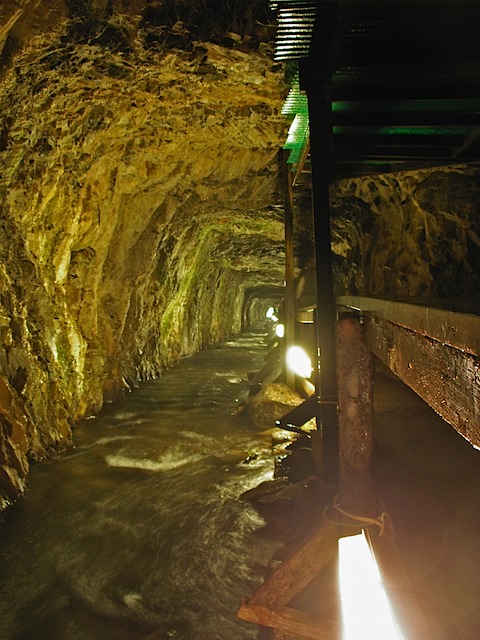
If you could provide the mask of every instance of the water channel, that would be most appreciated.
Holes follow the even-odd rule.
[[[74,450],[50,462],[33,466],[29,491],[0,521],[0,636],[1,640],[140,640],[158,629],[158,638],[185,640],[245,640],[256,637],[257,628],[236,618],[235,613],[243,596],[251,594],[262,580],[264,569],[274,550],[274,543],[261,533],[264,521],[240,495],[273,474],[271,443],[250,427],[245,416],[230,414],[248,394],[247,371],[259,369],[264,355],[263,334],[251,333],[187,358],[157,380],[144,383],[120,404],[106,407],[99,416],[76,425]]]

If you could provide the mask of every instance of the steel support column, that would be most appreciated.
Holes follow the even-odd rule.
[[[317,395],[322,407],[321,417],[316,420],[322,432],[324,456],[324,476],[327,483],[336,484],[338,480],[338,441],[337,392],[335,338],[336,309],[333,285],[330,220],[329,187],[333,173],[331,153],[331,103],[329,97],[328,85],[319,83],[314,68],[307,64],[301,67],[301,85],[307,92],[309,113],[313,211],[315,251],[317,304],[316,323],[317,355]]]
[[[284,337],[285,351],[294,344],[295,336],[295,286],[294,263],[293,219],[293,203],[292,176],[287,161],[286,153],[284,151],[283,161],[284,183],[284,188],[285,192],[284,203],[285,245],[285,281],[284,312],[285,338]],[[286,368],[285,379],[287,385],[294,390],[295,387],[295,377],[293,372]]]
[[[374,517],[378,515],[378,506],[373,484],[373,375],[372,356],[364,341],[363,328],[358,314],[350,312],[341,316],[337,324],[337,349],[339,412],[340,467],[339,476],[341,506],[347,511],[358,515]]]

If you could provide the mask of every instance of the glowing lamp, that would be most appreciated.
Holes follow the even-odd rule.
[[[364,532],[360,534],[342,538],[338,540],[339,553],[339,582],[343,628],[342,640],[404,640],[397,626],[386,594],[383,587],[380,574],[374,557]]]
[[[286,359],[287,365],[290,370],[301,377],[306,378],[310,378],[312,371],[312,366],[310,358],[302,348],[297,346],[292,346],[287,350]]]
[[[278,338],[283,338],[285,334],[285,328],[283,324],[277,324],[275,328],[275,332]]]

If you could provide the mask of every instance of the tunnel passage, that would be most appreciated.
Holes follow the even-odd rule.
[[[74,421],[97,412],[103,403],[115,400],[142,380],[157,376],[179,358],[239,331],[262,312],[265,287],[282,291],[284,276],[283,198],[280,153],[287,127],[281,109],[287,88],[283,69],[272,61],[272,30],[265,2],[240,14],[226,3],[222,13],[213,2],[208,20],[199,27],[197,12],[172,2],[172,13],[162,14],[161,3],[86,2],[74,3],[12,2],[3,2],[1,41],[2,55],[0,102],[3,115],[0,134],[1,203],[0,212],[0,413],[1,417],[0,482],[3,506],[26,487],[29,461],[43,458],[71,445]],[[447,297],[479,290],[479,169],[471,165],[336,182],[331,191],[334,266],[336,293]],[[312,262],[310,193],[301,190],[295,234],[299,270]]]
[[[245,292],[255,287],[281,285],[283,265],[283,221],[279,207],[278,151],[286,127],[281,115],[282,73],[272,62],[268,37],[252,24],[265,14],[263,4],[235,27],[238,15],[224,11],[216,17],[225,22],[213,30],[211,18],[200,26],[209,33],[201,39],[196,12],[177,7],[165,16],[154,3],[79,3],[51,2],[45,15],[43,3],[6,3],[2,17],[4,29],[1,101],[4,117],[1,134],[1,329],[2,501],[8,501],[24,488],[29,459],[40,459],[71,443],[73,421],[97,411],[145,379],[155,377],[180,358],[242,330]]]

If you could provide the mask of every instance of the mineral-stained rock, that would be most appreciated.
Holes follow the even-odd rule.
[[[421,298],[470,298],[476,292],[477,301],[480,283],[480,171],[478,166],[453,166],[442,168],[379,176],[371,178],[339,181],[332,188],[332,215],[333,251],[336,257],[336,285],[338,293],[355,293],[380,297]]]
[[[29,465],[27,459],[29,444],[27,437],[28,432],[32,430],[32,425],[28,421],[18,400],[18,396],[5,379],[0,376],[0,508],[6,506],[10,500],[14,499],[18,493],[24,490],[26,483]]]

